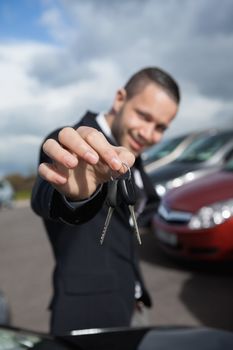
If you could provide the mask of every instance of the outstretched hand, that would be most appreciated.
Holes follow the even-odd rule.
[[[77,129],[66,127],[59,132],[58,141],[51,139],[46,140],[43,146],[43,150],[49,157],[53,163],[41,163],[39,167],[39,173],[41,177],[50,183],[61,193],[72,200],[80,200],[90,197],[96,190],[99,185],[109,180],[114,172],[121,174],[125,173],[128,169],[121,163],[126,163],[130,167],[134,164],[135,158],[133,154],[127,149],[123,147],[117,147],[110,144],[102,133],[92,127],[82,126]]]

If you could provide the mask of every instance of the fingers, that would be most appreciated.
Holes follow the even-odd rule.
[[[52,164],[45,163],[41,163],[39,166],[38,170],[39,174],[41,177],[54,185],[64,185],[67,181],[67,176],[65,176],[65,174],[60,173],[56,167]]]
[[[48,139],[43,146],[43,150],[49,157],[52,160],[53,164],[42,164],[39,170],[42,177],[46,178],[49,182],[63,184],[66,180],[68,176],[68,170],[76,168],[79,161],[85,161],[87,164],[94,165],[98,164],[101,168],[101,164],[107,165],[111,169],[120,173],[121,174],[125,173],[128,169],[121,163],[126,163],[130,168],[133,164],[135,159],[133,154],[123,147],[118,147],[112,146],[101,132],[93,128],[84,126],[86,127],[80,127],[76,130],[69,127],[64,128],[59,132],[58,139],[59,142],[53,139]]]
[[[59,133],[58,137],[60,144],[67,148],[70,152],[75,154],[79,157],[91,164],[96,164],[98,161],[99,157],[97,152],[84,140],[82,136],[78,131],[79,129],[76,130],[72,128],[68,127],[62,129]],[[92,130],[94,134],[100,134],[97,130],[88,127],[84,127],[84,128]],[[97,136],[96,142],[98,142],[98,138]]]
[[[49,139],[44,143],[43,147],[43,151],[48,155],[50,159],[63,165],[68,168],[72,168],[78,165],[78,161],[77,157],[76,157],[63,147],[56,141],[53,139]]]
[[[133,165],[135,161],[135,156],[124,147],[116,147],[116,152],[117,152],[119,157],[121,161],[121,167],[117,170],[119,174],[123,174],[127,172]]]
[[[112,170],[118,171],[120,170],[122,166],[122,162],[119,155],[119,152],[116,151],[117,148],[111,145],[107,140],[103,134],[95,129],[87,127],[81,127],[76,130],[79,134],[86,142],[98,155]]]
[[[84,126],[77,129],[77,130],[67,127],[61,130],[58,136],[59,144],[54,140],[47,140],[43,148],[45,153],[53,160],[69,168],[77,167],[78,159],[81,159],[92,165],[96,165],[100,158],[105,163],[113,170],[118,171],[122,171],[122,161],[127,162],[131,166],[134,161],[134,156],[127,150],[120,147],[119,150],[108,142],[103,134],[94,128]]]

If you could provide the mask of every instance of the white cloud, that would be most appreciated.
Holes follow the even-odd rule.
[[[44,0],[45,11],[38,18],[38,22],[45,27],[54,39],[54,43],[46,44],[37,42],[15,41],[0,43],[0,74],[2,83],[0,87],[0,117],[1,155],[4,149],[5,159],[13,159],[14,147],[26,156],[25,161],[32,162],[40,140],[50,131],[58,126],[70,124],[78,120],[87,109],[98,110],[109,108],[115,92],[135,70],[150,65],[157,65],[171,72],[181,85],[182,101],[178,116],[169,133],[174,134],[185,130],[218,125],[222,124],[219,115],[229,124],[233,121],[233,106],[231,100],[233,88],[233,72],[231,60],[233,52],[233,27],[231,17],[233,6],[231,1],[222,0],[220,9],[217,0],[195,1],[190,0],[154,1],[150,0],[140,1],[135,0],[119,1],[92,0],[82,1],[66,0],[62,1]],[[4,147],[3,143],[8,139],[11,143],[10,147]]]
[[[216,114],[220,114],[221,111],[224,107],[224,103],[218,99],[214,101],[207,97],[203,97],[203,96],[197,93],[183,96],[183,101],[180,108],[179,113],[177,117],[172,124],[168,132],[168,135],[182,134],[185,132],[189,132],[195,130],[199,130],[211,128],[224,128],[221,119],[215,119]]]
[[[19,172],[25,175],[29,174],[36,169],[39,153],[39,146],[41,142],[41,138],[28,135],[18,135],[17,137],[6,135],[0,138],[0,151],[1,167],[0,171],[1,175],[8,172]]]
[[[118,73],[117,68],[111,61],[89,61],[87,65],[91,74],[89,79],[77,80],[67,85],[53,86],[47,86],[39,82],[33,75],[29,74],[29,68],[36,57],[40,56],[55,55],[61,51],[55,46],[44,45],[33,43],[12,44],[0,45],[1,58],[0,65],[0,74],[4,82],[0,87],[0,95],[2,96],[0,106],[0,112],[1,116],[0,121],[0,150],[1,166],[11,170],[19,168],[21,172],[31,170],[37,163],[39,145],[43,138],[53,129],[59,126],[75,123],[88,108],[96,109],[102,109],[109,105],[115,91],[114,85],[119,81],[120,74]],[[108,80],[103,79],[106,72],[108,76]],[[112,97],[110,94],[112,88]],[[91,100],[89,96],[93,96]]]

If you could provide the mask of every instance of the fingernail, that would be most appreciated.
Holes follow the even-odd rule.
[[[85,159],[90,162],[90,163],[95,164],[98,162],[98,156],[93,153],[89,151],[88,150],[85,154]]]
[[[114,157],[111,159],[111,163],[112,167],[116,170],[119,170],[122,165],[122,163],[118,158]]]
[[[56,178],[55,181],[57,185],[64,185],[67,181],[67,179],[61,176],[60,176]]]

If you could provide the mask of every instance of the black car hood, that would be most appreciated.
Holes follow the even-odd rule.
[[[183,162],[175,161],[171,163],[157,169],[152,173],[149,174],[150,177],[153,183],[158,183],[165,182],[185,174],[192,171],[203,170],[208,168],[210,167],[206,165],[208,164],[201,163]]]

